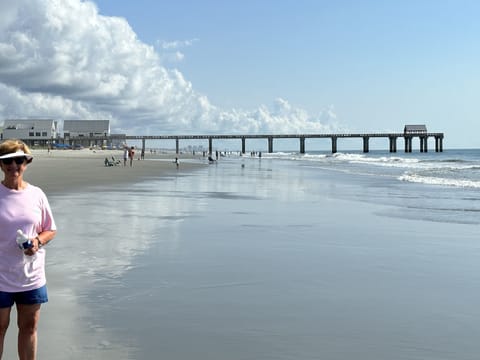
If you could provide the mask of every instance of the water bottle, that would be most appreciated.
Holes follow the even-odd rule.
[[[18,229],[17,232],[16,240],[17,244],[21,250],[25,250],[31,248],[33,245],[30,239],[25,235],[21,229]]]
[[[18,229],[17,232],[16,241],[18,246],[21,250],[25,250],[30,248],[34,245],[33,244],[29,238],[25,235],[21,229]],[[30,262],[34,261],[36,257],[35,255],[31,256],[24,254],[24,261],[26,262]]]

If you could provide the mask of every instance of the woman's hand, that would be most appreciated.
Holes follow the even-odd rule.
[[[39,250],[41,246],[38,236],[30,239],[32,246],[24,251],[24,255],[25,254],[29,256],[32,256]]]
[[[56,234],[56,230],[47,230],[38,234],[35,238],[31,238],[30,240],[32,244],[30,248],[25,250],[24,253],[29,256],[33,256],[40,248],[44,246],[48,243],[54,238]],[[41,235],[41,240],[40,238]]]

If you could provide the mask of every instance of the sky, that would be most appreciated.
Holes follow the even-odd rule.
[[[404,124],[425,124],[430,132],[445,132],[444,148],[479,148],[480,82],[480,2],[464,0],[404,0],[400,1],[308,0],[183,0],[169,1],[147,0],[126,1],[110,0],[85,1],[75,0],[0,0],[0,120],[16,118],[91,119],[111,119],[111,132],[136,135],[191,134],[265,134],[402,132]]]

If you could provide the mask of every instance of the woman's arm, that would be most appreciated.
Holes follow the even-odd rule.
[[[32,255],[36,252],[42,247],[46,245],[54,238],[56,234],[56,230],[48,230],[42,232],[38,234],[35,238],[31,239],[32,241],[33,246],[24,252],[28,255]]]

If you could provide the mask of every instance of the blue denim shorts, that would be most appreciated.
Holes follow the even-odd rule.
[[[15,292],[13,293],[0,291],[0,308],[12,307],[14,303],[19,304],[31,305],[32,304],[40,304],[48,302],[47,286],[45,285],[40,288],[32,290],[21,292]]]

